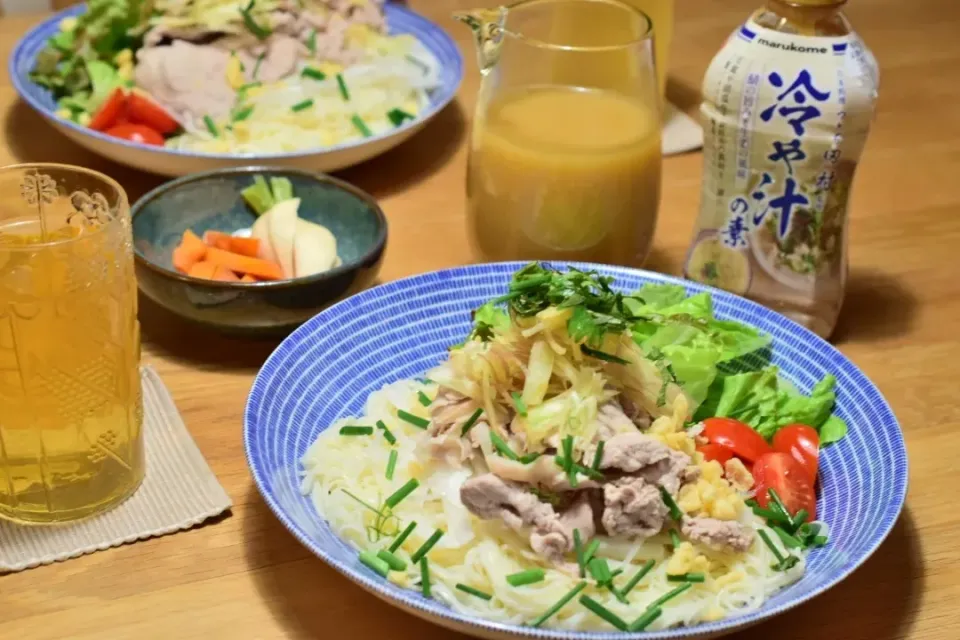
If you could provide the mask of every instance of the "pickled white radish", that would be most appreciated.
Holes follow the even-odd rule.
[[[304,277],[324,272],[334,267],[338,259],[336,238],[327,228],[298,217],[296,224],[293,253],[294,271],[295,277]]]

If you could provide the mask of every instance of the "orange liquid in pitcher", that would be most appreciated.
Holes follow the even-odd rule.
[[[659,200],[660,168],[660,130],[658,112],[639,99],[610,92],[569,87],[548,86],[523,88],[497,96],[475,127],[468,176],[468,216],[477,250],[487,260],[528,259],[562,259],[639,265],[647,255],[652,239]]]
[[[145,466],[141,441],[142,405],[139,375],[139,327],[136,317],[136,288],[129,251],[122,235],[103,228],[86,236],[73,228],[64,228],[42,237],[36,222],[18,221],[0,227],[0,447],[0,516],[23,522],[60,522],[96,513],[133,492],[142,480]]]

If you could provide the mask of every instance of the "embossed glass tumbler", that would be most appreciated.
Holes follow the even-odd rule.
[[[125,192],[113,179],[83,168],[49,164],[0,167],[0,341],[0,517],[23,523],[61,523],[101,513],[131,495],[142,481],[145,470],[142,436],[142,399],[138,368],[140,349],[129,205]]]

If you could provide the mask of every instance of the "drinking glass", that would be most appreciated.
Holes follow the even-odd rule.
[[[618,0],[524,0],[500,9],[470,11],[456,16],[475,30],[482,80],[471,136],[467,178],[468,222],[473,248],[482,260],[536,259],[579,260],[640,266],[651,247],[659,203],[661,159],[659,89],[655,73],[651,24],[644,13]]]
[[[47,164],[0,167],[0,192],[5,202],[0,214],[0,517],[24,523],[60,523],[100,513],[119,503],[138,488],[145,471],[142,437],[142,399],[138,367],[140,346],[129,206],[126,194],[114,180],[84,168]]]

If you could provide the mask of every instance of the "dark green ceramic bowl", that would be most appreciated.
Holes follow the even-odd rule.
[[[287,168],[255,166],[219,170],[191,175],[166,183],[143,196],[132,208],[136,269],[139,286],[144,295],[181,317],[228,333],[275,335],[286,334],[329,305],[371,285],[379,272],[387,237],[387,223],[383,212],[372,197],[353,186],[330,176]],[[252,226],[255,217],[241,197],[241,191],[252,183],[255,175],[286,177],[291,180],[295,196],[301,199],[299,216],[328,228],[336,238],[342,266],[318,275],[275,282],[243,283],[220,283],[189,277],[178,272],[172,266],[172,253],[187,228],[200,235],[209,230],[231,232]]]

